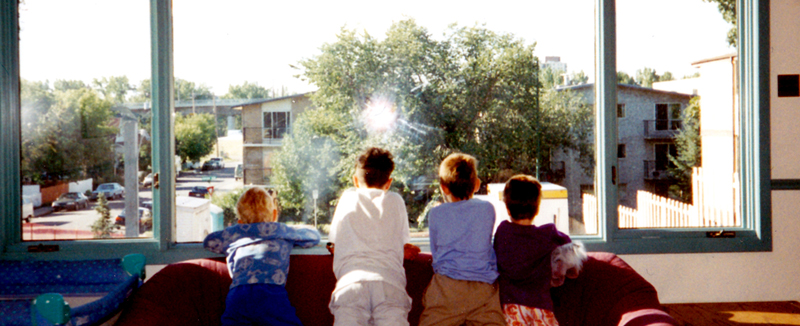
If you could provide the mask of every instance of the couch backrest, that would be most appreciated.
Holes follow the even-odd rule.
[[[555,306],[555,313],[562,326],[577,325],[674,325],[674,321],[666,313],[660,312],[660,306],[655,289],[620,258],[610,253],[589,253],[589,259],[585,264],[583,273],[576,279],[568,279],[564,285],[551,291]],[[157,273],[140,288],[121,315],[116,325],[219,325],[230,281],[224,258],[194,260],[169,265]],[[328,303],[336,281],[332,268],[332,255],[292,255],[286,287],[292,304],[304,325],[315,326],[333,325],[333,318],[328,309]],[[404,265],[408,281],[407,291],[412,300],[412,309],[409,314],[410,325],[417,325],[423,308],[421,304],[423,294],[433,275],[431,254],[421,253],[415,260],[405,260]]]

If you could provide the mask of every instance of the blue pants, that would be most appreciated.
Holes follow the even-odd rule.
[[[295,309],[291,305],[289,301],[287,292],[284,286],[272,284],[248,284],[244,285],[240,285],[230,289],[226,299],[226,305],[225,310],[222,316],[222,325],[283,325],[302,326],[301,322],[296,315]]]

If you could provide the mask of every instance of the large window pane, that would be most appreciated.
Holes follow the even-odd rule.
[[[150,116],[129,109],[129,103],[145,100],[149,91],[138,84],[150,74],[148,4],[140,1],[118,1],[110,2],[80,1],[60,2],[31,0],[20,3],[20,46],[22,125],[21,169],[23,185],[23,210],[21,236],[23,240],[66,240],[135,237],[152,237],[152,207],[147,188],[139,186],[150,169]],[[124,217],[138,214],[140,218],[133,217],[127,225]],[[104,218],[100,206],[108,213]]]
[[[692,0],[670,1],[643,1],[617,0],[617,24],[618,102],[625,104],[626,116],[618,119],[619,142],[627,145],[628,156],[619,160],[619,183],[626,184],[625,195],[619,195],[619,228],[742,227],[740,212],[737,155],[738,140],[737,65],[736,49],[728,43],[727,35],[732,26],[725,22],[716,4]]]
[[[281,222],[317,224],[325,234],[339,194],[351,184],[354,157],[367,146],[380,146],[391,150],[397,163],[392,190],[404,196],[412,229],[418,237],[427,237],[426,211],[441,201],[436,173],[439,162],[452,151],[469,153],[480,159],[479,174],[484,186],[478,195],[497,204],[498,219],[508,218],[499,197],[504,182],[513,174],[528,173],[546,182],[547,191],[539,223],[555,222],[564,233],[597,234],[597,210],[584,217],[582,187],[594,188],[593,106],[583,98],[593,93],[593,3],[586,0],[524,3],[504,1],[487,6],[466,6],[461,2],[420,2],[375,5],[358,1],[281,4],[250,1],[227,3],[175,0],[174,5],[176,100],[176,112],[183,115],[202,115],[199,96],[215,99],[217,120],[229,119],[236,122],[218,130],[222,137],[239,136],[240,156],[220,155],[226,163],[243,165],[243,179],[237,182],[228,171],[185,171],[178,184],[179,199],[187,184],[214,185],[211,201],[249,186],[261,186],[277,190],[281,201]],[[571,13],[570,25],[556,19],[553,13]],[[182,101],[194,109],[180,110]],[[217,153],[206,153],[201,161]],[[203,183],[211,174],[217,178]]]

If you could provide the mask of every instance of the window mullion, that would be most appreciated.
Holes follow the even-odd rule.
[[[152,106],[152,133],[153,137],[152,158],[154,172],[159,174],[159,187],[153,187],[154,220],[159,224],[154,229],[154,237],[159,241],[161,250],[166,250],[174,237],[175,232],[172,221],[175,211],[175,165],[174,161],[175,149],[174,124],[173,65],[172,0],[151,0],[150,4],[151,12],[151,40],[152,72],[151,94]]]
[[[595,108],[596,168],[595,173],[596,193],[598,197],[597,205],[599,232],[602,237],[609,241],[617,227],[617,201],[616,182],[613,178],[618,178],[616,148],[617,150],[616,85],[617,81],[616,72],[616,51],[615,0],[597,0],[596,5],[596,31],[595,69],[596,73],[595,94]]]
[[[0,214],[3,218],[0,222],[0,233],[2,233],[2,242],[0,242],[0,252],[4,252],[7,246],[19,241],[21,208],[20,149],[20,80],[18,22],[18,0],[0,0],[0,144],[0,197]]]

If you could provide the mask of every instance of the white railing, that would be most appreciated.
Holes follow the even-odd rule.
[[[739,185],[737,175],[733,175],[733,190],[731,194],[733,199],[731,204],[726,204],[705,196],[708,190],[703,187],[708,184],[705,180],[702,168],[694,168],[692,177],[693,203],[689,204],[660,196],[644,191],[637,191],[637,209],[619,205],[618,210],[619,228],[677,228],[700,227],[721,227],[740,226],[741,223],[738,206]],[[592,231],[596,232],[597,201],[595,196],[588,194],[583,194],[583,213],[587,234]]]

